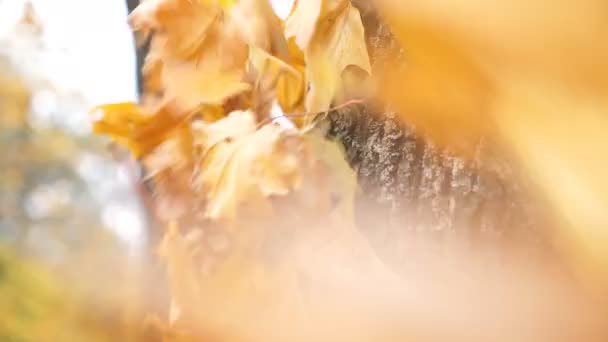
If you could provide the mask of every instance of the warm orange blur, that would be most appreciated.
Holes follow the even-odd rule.
[[[454,2],[449,1],[377,0],[377,4],[388,19],[406,51],[406,65],[401,72],[390,74],[386,98],[403,110],[404,119],[418,126],[433,139],[465,155],[482,135],[505,146],[516,155],[524,170],[535,180],[554,209],[556,216],[566,221],[561,229],[572,259],[596,290],[603,291],[608,281],[608,253],[605,247],[608,241],[608,179],[604,174],[608,167],[608,140],[604,134],[608,125],[608,3],[599,0],[569,1],[522,0],[491,2],[473,0]]]

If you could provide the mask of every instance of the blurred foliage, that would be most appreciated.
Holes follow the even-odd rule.
[[[25,261],[17,257],[7,247],[0,247],[0,340],[8,342],[47,341],[65,342],[74,341],[114,341],[121,340],[120,331],[115,329],[118,317],[114,316],[103,317],[102,313],[88,310],[82,298],[78,298],[74,293],[65,288],[63,282],[46,269],[31,261]]]
[[[85,182],[79,176],[74,168],[75,159],[83,148],[81,144],[62,129],[53,127],[34,129],[28,124],[28,114],[30,94],[24,81],[14,77],[1,80],[0,94],[2,117],[0,128],[1,152],[3,157],[0,161],[0,230],[2,238],[13,242],[20,249],[40,249],[33,245],[43,241],[28,240],[34,235],[44,235],[44,239],[76,243],[85,241],[90,229],[80,229],[81,225],[85,223],[92,228],[95,221],[99,227],[98,218],[91,219],[98,215],[96,205],[87,194]],[[47,246],[37,246],[46,250],[40,252],[47,257],[59,257],[58,253],[66,252],[59,246],[51,246],[52,241],[47,241]],[[2,76],[15,72],[5,64],[0,66]]]
[[[118,221],[121,215],[127,216],[127,225],[144,224],[137,197],[133,193],[131,181],[124,173],[125,167],[113,161],[101,140],[84,133],[88,130],[82,91],[58,88],[41,67],[47,49],[42,34],[44,27],[37,19],[32,7],[27,5],[23,18],[9,36],[0,37],[0,165],[0,341],[30,342],[47,341],[130,341],[140,339],[142,317],[138,313],[141,299],[144,235],[132,235],[129,241],[119,229],[126,223]]]

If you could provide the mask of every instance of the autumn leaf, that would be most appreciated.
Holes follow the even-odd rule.
[[[304,101],[306,90],[306,82],[305,78],[306,66],[303,52],[297,47],[294,38],[290,38],[288,42],[289,58],[289,62],[292,67],[298,71],[299,77],[295,78],[293,76],[286,73],[277,79],[276,89],[278,102],[285,113],[304,112]],[[297,117],[294,121],[298,122]]]
[[[142,155],[143,149],[140,143],[132,138],[133,131],[149,122],[149,117],[145,115],[140,107],[133,103],[123,103],[121,104],[105,105],[93,109],[92,113],[96,115],[101,112],[101,116],[93,125],[93,131],[97,134],[106,134],[113,138],[114,140],[130,149],[136,158]]]
[[[303,101],[305,88],[304,74],[303,73],[304,65],[297,63],[303,63],[296,58],[290,60],[297,64],[292,66],[283,61],[256,47],[250,48],[250,62],[259,75],[256,83],[274,90],[274,96],[285,113],[292,113],[299,109]]]
[[[256,127],[255,117],[249,112],[237,111],[231,113],[226,117],[216,121],[208,125],[204,125],[196,129],[196,134],[194,144],[203,148],[201,151],[203,157],[207,152],[217,144],[230,139],[235,136],[240,136],[249,134],[255,131]]]
[[[122,103],[99,106],[92,111],[93,114],[101,113],[101,117],[93,123],[93,130],[95,133],[108,135],[114,139],[118,143],[128,147],[135,158],[139,158],[149,153],[166,139],[168,134],[182,122],[182,118],[171,111],[169,106],[164,107],[156,113],[151,115],[144,111],[144,109],[137,105],[132,103]]]
[[[145,0],[129,15],[129,22],[134,31],[153,32],[157,35],[154,40],[158,41],[155,53],[163,57],[168,57],[178,59],[189,59],[193,57],[208,37],[208,33],[218,22],[218,17],[221,13],[221,8],[207,1],[195,0]]]
[[[253,114],[249,112],[233,112],[226,118],[209,125],[204,131],[206,137],[203,144],[204,148],[200,163],[200,173],[195,177],[194,184],[202,189],[208,201],[206,212],[210,218],[221,220],[233,221],[236,215],[238,204],[244,201],[252,201],[260,211],[269,211],[270,207],[265,198],[271,195],[284,195],[297,186],[299,177],[297,160],[284,154],[278,153],[277,147],[283,140],[285,130],[279,126],[268,125],[257,131]]]
[[[274,13],[268,1],[246,0],[241,0],[230,6],[227,12],[229,17],[229,24],[235,26],[249,46],[250,79],[254,84],[251,95],[252,99],[252,108],[260,118],[268,117],[276,98],[283,111],[290,113],[301,109],[305,90],[304,75],[304,62],[288,42],[283,33],[283,23]]]
[[[160,80],[164,91],[165,103],[173,101],[183,112],[204,104],[220,105],[223,100],[236,94],[246,91],[250,87],[243,80],[247,58],[247,46],[233,27],[227,24],[220,5],[206,1],[172,0],[150,0],[141,4],[130,16],[130,22],[135,31],[154,31],[150,51],[146,59],[147,80]],[[158,89],[157,85],[151,89]]]
[[[269,1],[267,0],[239,0],[234,5],[230,6],[227,12],[229,17],[230,24],[235,26],[243,38],[250,46],[264,50],[270,54],[283,59],[287,58],[288,50],[287,43],[283,31],[283,23],[275,14]]]
[[[334,1],[327,0],[321,3],[311,2],[300,8],[296,7],[288,21],[286,32],[288,36],[294,36],[297,43],[304,50],[307,64],[307,78],[310,88],[306,100],[306,110],[311,113],[321,112],[330,108],[333,100],[343,92],[342,76],[348,66],[354,66],[371,75],[371,68],[365,40],[364,30],[359,11],[348,0]],[[295,6],[301,6],[300,2]],[[311,18],[317,18],[313,22]]]
[[[154,177],[159,174],[168,170],[179,170],[189,167],[192,162],[194,153],[193,148],[193,136],[189,125],[181,125],[165,136],[162,142],[142,158],[142,162],[146,169],[146,178]]]
[[[243,72],[239,70],[223,70],[221,61],[216,57],[211,57],[208,59],[203,59],[200,64],[187,63],[164,64],[163,80],[164,79],[166,97],[172,99],[186,111],[201,105],[215,105],[222,104],[226,98],[236,95],[250,89],[250,85],[242,81],[243,76]]]
[[[309,45],[312,39],[316,29],[317,23],[319,19],[323,5],[323,0],[315,0],[305,1],[296,0],[290,16],[287,18],[286,23],[285,32],[287,37],[295,37],[295,41],[302,50],[306,49]]]

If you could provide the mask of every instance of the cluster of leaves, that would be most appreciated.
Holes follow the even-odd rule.
[[[342,232],[336,235],[314,229],[334,241],[336,236],[355,241],[365,248],[351,224],[352,206],[356,184],[354,173],[346,162],[342,149],[313,125],[314,115],[330,110],[333,104],[349,101],[349,88],[356,79],[364,80],[371,71],[360,14],[349,0],[298,1],[285,23],[276,16],[267,0],[218,1],[214,0],[146,0],[130,15],[130,24],[151,46],[144,68],[145,94],[140,104],[124,103],[101,106],[95,110],[102,114],[94,124],[95,132],[109,135],[142,162],[155,186],[154,199],[157,217],[169,226],[161,250],[167,261],[172,290],[172,322],[184,329],[218,333],[240,329],[226,329],[225,324],[250,321],[260,307],[276,305],[281,300],[303,296],[272,294],[295,283],[298,271],[282,265],[294,265],[295,250],[284,251],[293,246],[298,229],[307,225],[330,228]],[[284,258],[292,260],[286,264],[277,260]],[[293,232],[284,232],[289,225]],[[271,268],[266,260],[273,260]]]
[[[339,235],[341,245],[362,247],[348,221],[355,180],[338,147],[310,128],[313,116],[349,99],[351,87],[371,73],[360,14],[349,0],[298,0],[285,23],[276,17],[265,0],[147,0],[131,15],[131,24],[146,40],[152,35],[150,53],[145,64],[146,92],[141,104],[118,104],[99,107],[103,115],[95,125],[96,132],[111,135],[145,165],[154,183],[159,219],[171,223],[162,247],[172,281],[173,321],[184,327],[209,331],[236,331],[230,323],[247,321],[282,299],[294,307],[296,295],[277,296],[275,289],[298,288],[293,269],[309,269],[309,263],[277,262],[273,255],[279,247],[290,246],[277,254],[301,259],[304,246],[284,241],[332,241]],[[606,32],[604,4],[599,0],[584,0],[574,12],[565,2],[523,1],[487,5],[474,1],[453,4],[448,1],[380,0],[375,2],[406,49],[407,62],[387,63],[380,75],[374,70],[386,100],[407,115],[408,120],[433,139],[467,156],[482,137],[510,149],[525,170],[533,174],[554,209],[567,219],[564,230],[574,246],[574,256],[582,265],[606,276],[606,218],[601,209],[608,203],[604,161],[591,152],[605,147],[600,138],[606,123],[607,51],[600,32]],[[306,226],[331,228],[332,233],[297,229]],[[576,125],[572,125],[572,112],[581,114]],[[572,198],[585,205],[572,205]],[[275,260],[269,269],[266,259]]]
[[[259,189],[261,195],[284,194],[298,183],[298,167],[295,161],[280,161],[281,153],[270,153],[281,145],[287,135],[301,136],[306,129],[298,131],[295,126],[308,128],[313,114],[329,110],[333,102],[345,96],[344,86],[347,75],[370,71],[362,23],[358,12],[348,0],[297,3],[285,24],[274,14],[268,1],[149,0],[142,3],[130,16],[131,26],[145,38],[152,34],[151,47],[144,68],[146,92],[141,104],[124,103],[99,107],[104,116],[93,125],[96,132],[110,135],[118,142],[128,147],[134,156],[142,161],[158,185],[170,177],[172,181],[163,188],[182,197],[204,187],[195,197],[205,197],[208,215],[215,218],[219,204],[214,199],[219,194],[225,196],[225,187],[248,188],[235,185],[244,182],[230,172],[232,165],[244,164],[257,169],[248,175],[252,178],[257,174],[275,173],[265,179],[251,180],[253,187]],[[283,126],[269,124],[272,118],[283,114],[304,119],[291,121],[283,116]],[[260,167],[265,149],[268,154],[268,166]],[[179,217],[165,212],[161,215],[167,221]],[[171,198],[172,207],[181,201]],[[186,202],[195,203],[190,197]]]

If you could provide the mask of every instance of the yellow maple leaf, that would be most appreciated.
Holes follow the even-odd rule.
[[[283,33],[283,23],[274,13],[268,0],[239,0],[227,11],[229,18],[229,23],[235,27],[249,46],[249,57],[251,77],[255,85],[251,95],[252,108],[260,118],[268,117],[270,110],[275,98],[285,112],[293,112],[303,104],[303,100],[305,88],[304,77],[304,63],[303,58],[299,58],[297,48],[294,51],[294,44],[287,41]]]
[[[303,52],[298,47],[295,42],[294,38],[289,38],[288,43],[289,57],[288,62],[298,73],[297,77],[288,73],[285,73],[278,77],[276,86],[277,98],[279,104],[285,113],[303,112],[304,98],[306,91],[306,85],[305,74],[306,66]]]
[[[306,111],[313,113],[320,112],[329,109],[334,99],[343,91],[342,76],[346,69],[351,66],[359,68],[371,75],[371,68],[365,39],[364,30],[359,11],[347,0],[326,0],[306,3],[304,7],[301,3],[297,4],[290,18],[288,18],[286,32],[288,36],[294,36],[297,43],[304,50],[307,64],[307,81],[310,87],[306,100]]]
[[[159,42],[155,48],[160,55],[181,59],[187,59],[193,57],[207,38],[209,30],[216,24],[222,8],[207,1],[195,0],[145,0],[129,15],[129,22],[132,28],[136,31],[148,32],[152,31],[156,33],[155,39]]]
[[[303,102],[305,86],[304,73],[303,75],[304,66],[296,64],[292,66],[278,58],[273,56],[261,49],[255,47],[251,47],[250,52],[250,63],[259,75],[257,83],[264,83],[264,86],[269,87],[274,89],[274,95],[284,112],[288,113],[292,113],[298,109]],[[296,59],[292,59],[296,63],[300,62]]]
[[[253,112],[233,112],[227,117],[207,126],[204,131],[205,136],[202,141],[203,151],[201,158],[200,174],[195,177],[194,184],[202,188],[208,201],[206,210],[209,217],[219,220],[234,221],[238,204],[246,200],[255,203],[260,211],[267,211],[271,209],[265,198],[270,195],[283,195],[297,185],[299,175],[297,162],[291,158],[277,151],[277,146],[281,141],[285,130],[279,126],[269,125],[257,131]]]
[[[167,106],[162,108],[157,112],[153,114],[148,113],[138,105],[133,103],[121,103],[98,106],[92,111],[94,114],[101,112],[101,117],[93,123],[93,130],[95,133],[108,135],[114,139],[118,143],[128,147],[134,157],[139,158],[149,153],[156,147],[163,142],[172,131],[183,122],[183,118],[175,113]]]
[[[212,57],[208,59],[202,59],[199,64],[191,63],[172,63],[164,65],[163,79],[167,98],[174,100],[185,111],[190,110],[201,105],[218,105],[223,103],[225,99],[250,89],[250,85],[242,81],[243,75],[243,71],[238,69],[226,70],[222,70],[222,62],[216,57]]]
[[[301,133],[295,130],[272,124],[266,125],[258,129],[253,113],[238,111],[214,123],[203,126],[195,133],[194,142],[200,149],[198,171],[194,178],[194,184],[206,198],[208,217],[224,222],[234,222],[239,206],[246,203],[254,207],[259,215],[274,213],[272,203],[268,200],[269,196],[285,196],[296,190],[301,193],[300,201],[303,206],[319,213],[335,210],[337,205],[352,206],[356,184],[354,173],[345,160],[344,153],[335,143],[327,141],[320,135],[309,133]],[[352,212],[345,212],[345,217],[352,217]],[[301,186],[304,181],[311,184],[307,186]]]
[[[222,142],[235,136],[240,136],[255,132],[256,126],[255,117],[248,112],[237,111],[231,113],[226,117],[219,120],[211,124],[196,129],[195,144],[202,147],[201,152],[203,158],[207,152],[217,144]]]
[[[306,49],[312,39],[316,29],[317,22],[321,14],[321,10],[323,5],[323,0],[316,0],[302,1],[296,0],[289,16],[286,21],[285,34],[286,32],[287,37],[295,37],[295,41],[301,49]]]
[[[250,45],[264,50],[271,54],[280,58],[286,58],[288,51],[287,45],[283,30],[283,25],[281,20],[275,14],[269,1],[267,0],[239,0],[231,6],[227,12],[229,18],[230,24],[235,26],[245,41]]]
[[[193,138],[191,130],[188,125],[181,125],[166,135],[161,143],[149,153],[142,158],[142,162],[146,169],[146,178],[152,178],[168,170],[175,171],[186,169],[190,167],[193,159]]]
[[[148,0],[140,5],[130,16],[130,23],[136,31],[155,31],[144,70],[150,73],[146,80],[156,81],[161,80],[166,102],[173,101],[180,111],[186,112],[204,104],[221,104],[225,99],[245,91],[250,87],[243,80],[247,58],[247,45],[234,28],[226,24],[222,8],[219,4],[211,1],[171,0]]]

